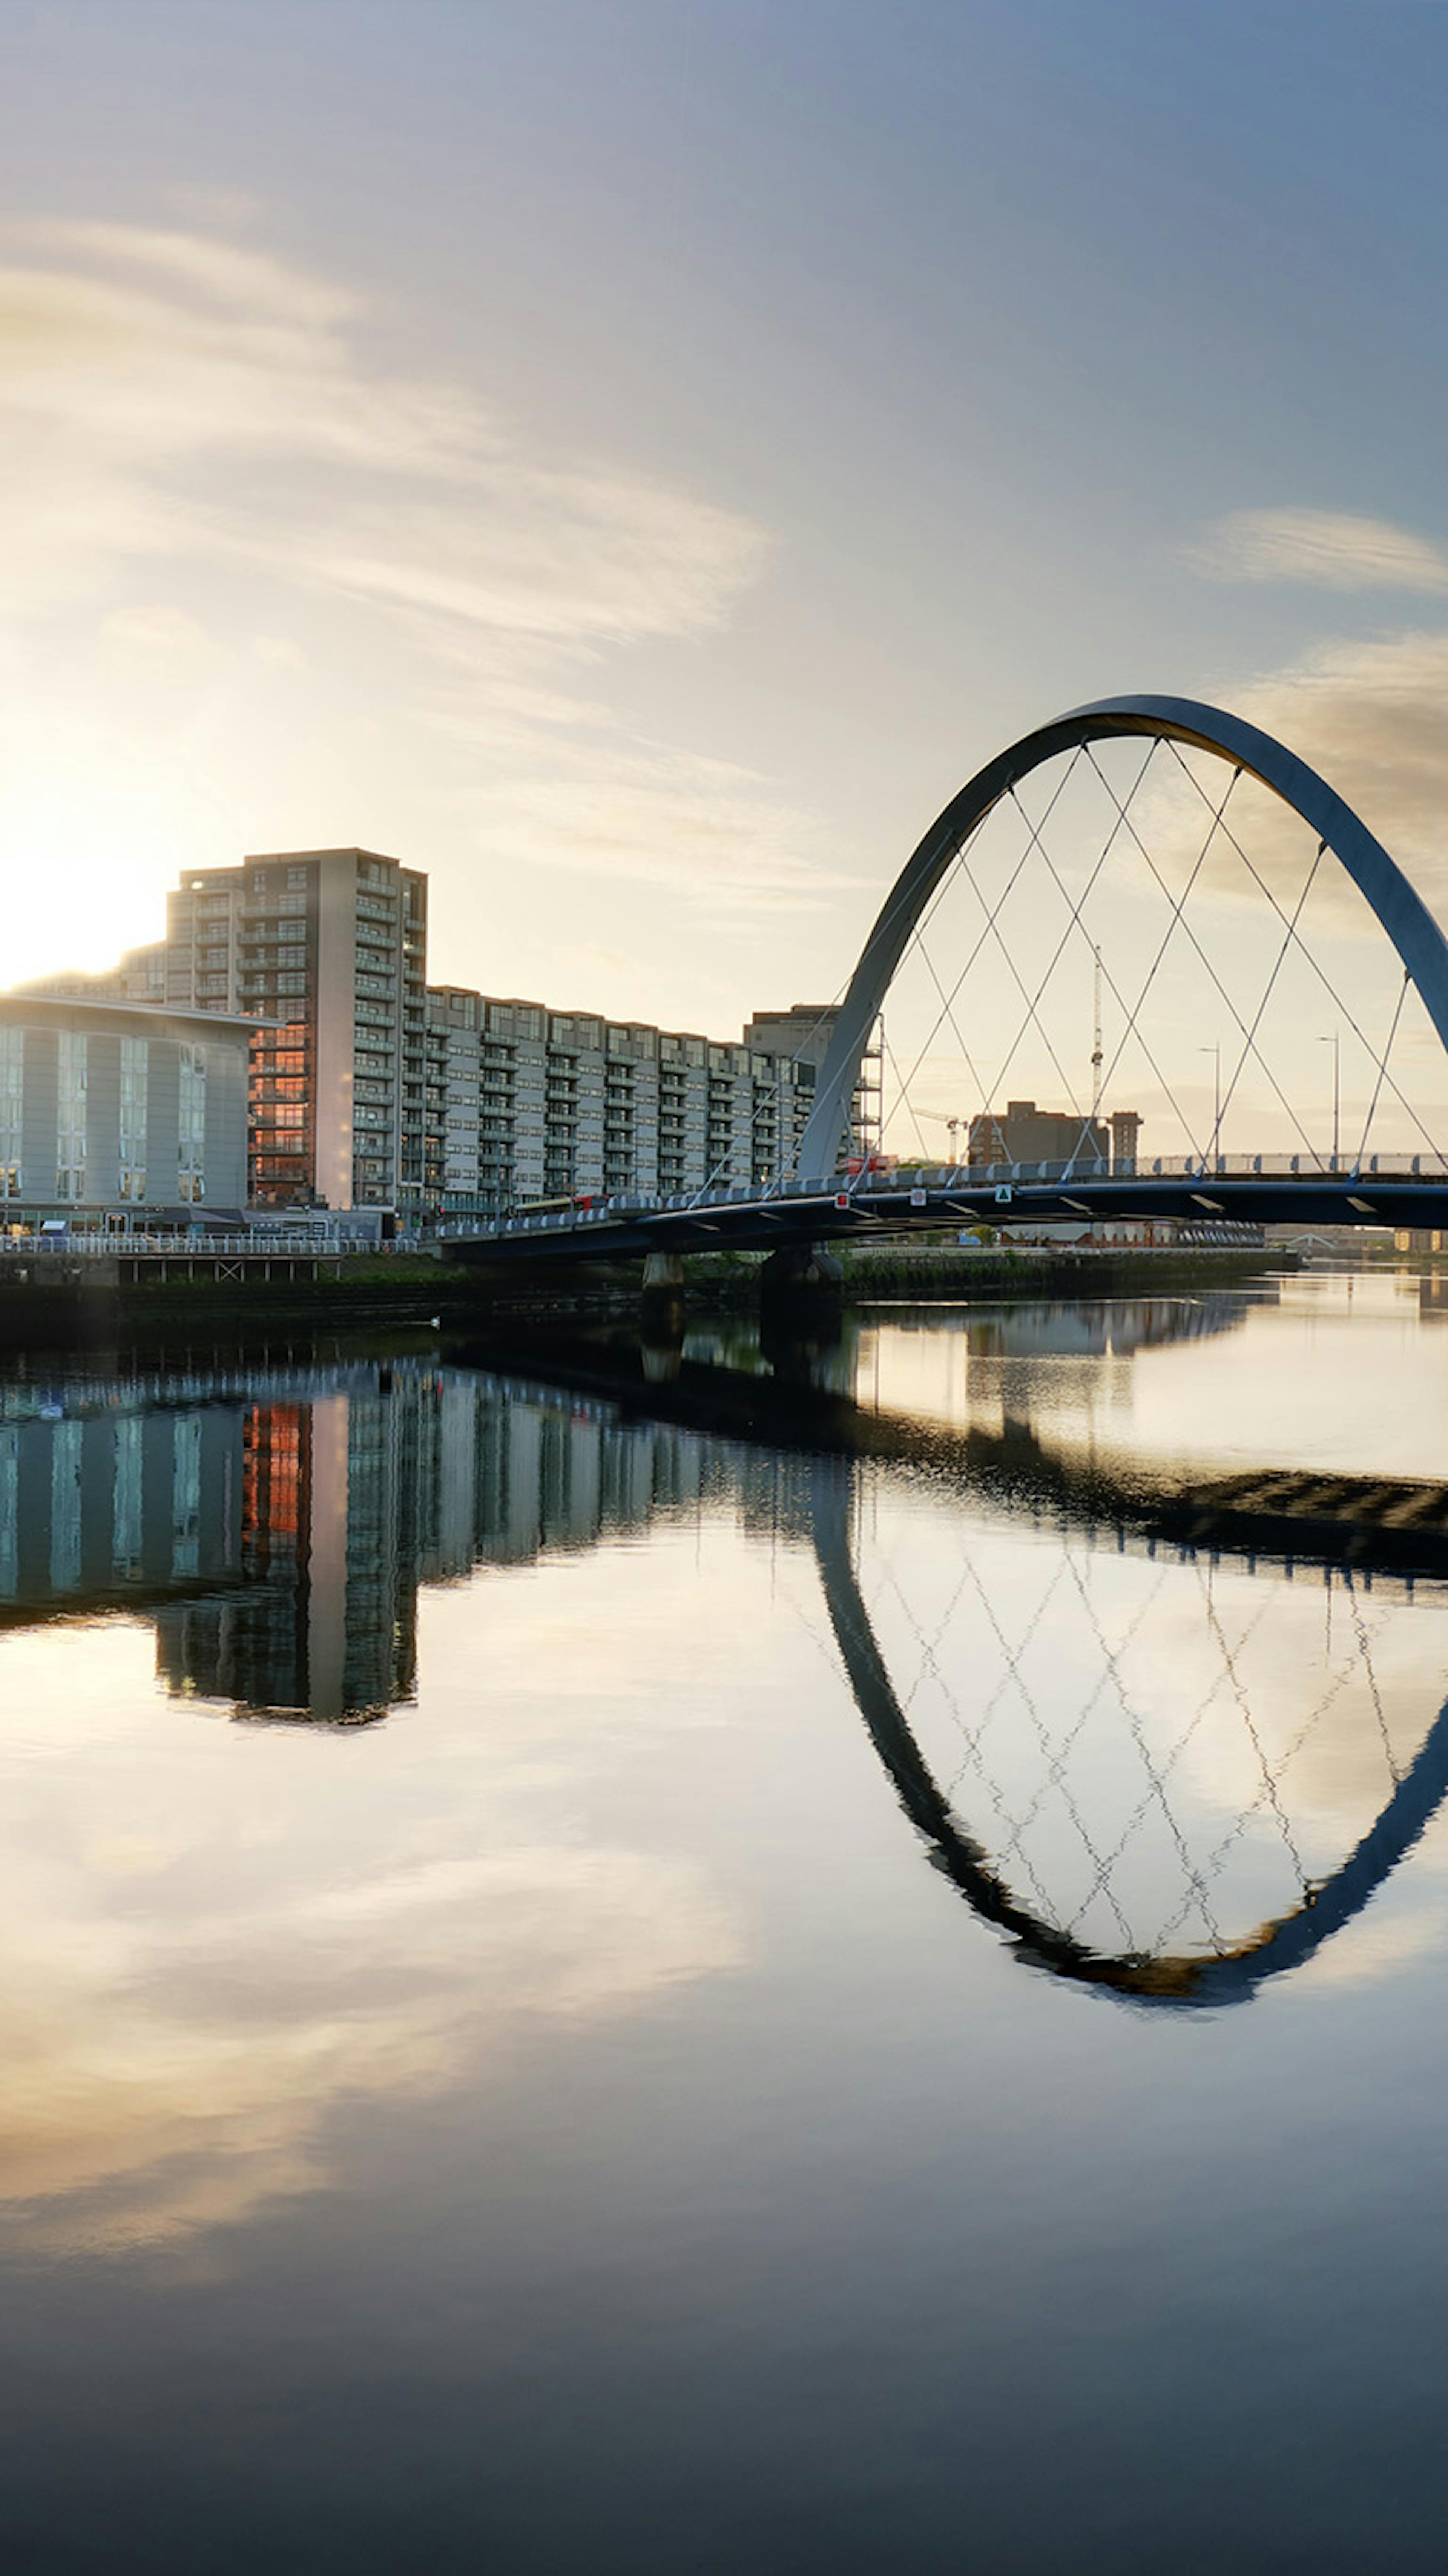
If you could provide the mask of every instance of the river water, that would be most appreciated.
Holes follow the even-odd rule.
[[[692,1330],[683,1349],[593,1345],[14,1369],[0,1383],[0,2016],[0,2540],[4,2565],[45,2570],[686,2571],[1437,2569],[1441,2387],[1447,2350],[1448,1586],[1431,1563],[1315,1562],[1216,1535],[1189,1546],[1167,1508],[1181,1484],[1306,1467],[1383,1496],[1383,1479],[1448,1480],[1448,1311],[1417,1278],[1358,1273],[1175,1299],[871,1314],[830,1345],[760,1346],[740,1324]]]

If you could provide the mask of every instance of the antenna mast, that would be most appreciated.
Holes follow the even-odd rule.
[[[1102,1002],[1102,968],[1100,947],[1093,948],[1094,967],[1093,990],[1093,1049],[1091,1057],[1092,1076],[1091,1095],[1093,1122],[1099,1117],[1101,1101],[1103,1053]]]

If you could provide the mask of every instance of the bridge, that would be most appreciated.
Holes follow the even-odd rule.
[[[937,817],[888,893],[842,997],[821,1022],[815,1102],[791,1168],[762,1183],[724,1185],[725,1162],[693,1193],[609,1196],[591,1204],[444,1229],[459,1259],[504,1266],[655,1258],[736,1248],[785,1254],[870,1233],[1148,1219],[1427,1228],[1448,1226],[1448,1160],[1429,1123],[1448,1084],[1448,941],[1406,875],[1345,801],[1292,751],[1244,720],[1193,701],[1146,696],[1099,701],[1038,728],[988,762]],[[1071,1150],[1041,1160],[1001,1154],[1006,1084],[1030,1077],[1064,1095]],[[864,1055],[888,1008],[894,1154],[851,1153],[851,1121]],[[1129,1083],[1158,1133],[1174,1130],[1179,1151],[1107,1150],[1106,1117]],[[1318,1047],[1333,1046],[1331,1135],[1304,1096],[1326,1071]],[[942,1160],[924,1130],[931,1122],[972,1136],[967,1156]],[[1224,1149],[1226,1127],[1251,1120],[1250,1151]]]
[[[623,1200],[573,1212],[505,1220],[492,1229],[452,1232],[449,1246],[461,1260],[492,1264],[621,1260],[736,1250],[776,1251],[787,1247],[985,1224],[994,1226],[1152,1218],[1232,1220],[1260,1224],[1389,1226],[1416,1229],[1448,1227],[1448,1163],[1424,1170],[1423,1157],[1373,1157],[1361,1165],[1303,1167],[1300,1157],[1224,1158],[1208,1167],[1152,1161],[1129,1175],[1092,1163],[918,1169],[907,1178],[830,1183],[790,1179],[769,1190],[638,1202]]]

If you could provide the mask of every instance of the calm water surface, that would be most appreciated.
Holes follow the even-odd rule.
[[[7,1965],[0,2109],[0,2540],[7,2569],[601,2571],[1438,2568],[1442,2385],[1448,2357],[1448,1719],[1448,1582],[1375,1570],[1169,1542],[1163,1500],[1184,1480],[1308,1465],[1383,1498],[1383,1479],[1448,1480],[1448,1314],[1416,1280],[1342,1276],[1189,1299],[876,1315],[831,1348],[761,1349],[733,1324],[666,1347],[37,1371],[0,1380],[0,1891]]]

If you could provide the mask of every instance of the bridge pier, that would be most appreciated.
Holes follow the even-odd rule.
[[[778,1247],[763,1264],[758,1275],[762,1334],[787,1344],[803,1335],[817,1340],[823,1328],[837,1327],[842,1303],[843,1272],[839,1262],[824,1246],[804,1244]]]
[[[657,1350],[682,1343],[685,1306],[685,1275],[682,1255],[665,1252],[650,1252],[644,1259],[640,1312],[643,1343]]]
[[[780,1246],[765,1261],[760,1271],[761,1294],[766,1297],[781,1292],[804,1290],[816,1293],[822,1290],[838,1290],[843,1280],[842,1265],[823,1244]]]

